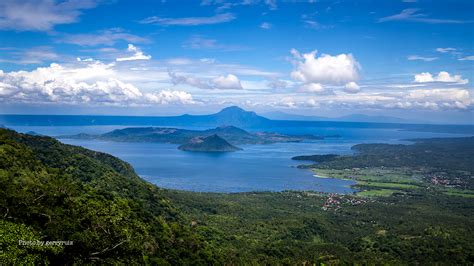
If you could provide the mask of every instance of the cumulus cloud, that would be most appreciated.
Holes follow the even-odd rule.
[[[360,90],[360,86],[355,82],[350,82],[345,85],[344,90],[349,93],[358,93]]]
[[[451,75],[447,72],[445,71],[441,71],[435,76],[428,72],[424,72],[419,74],[416,74],[415,77],[414,81],[419,83],[434,82],[457,83],[458,84],[466,84],[469,82],[468,79],[462,79],[461,75]]]
[[[434,109],[466,109],[472,104],[472,100],[469,91],[461,89],[434,89],[428,90],[424,89],[419,89],[410,91],[407,96],[404,97],[408,100],[415,101],[415,104],[424,105],[429,108]]]
[[[10,103],[37,103],[80,104],[125,106],[132,105],[175,104],[189,104],[194,103],[192,96],[188,92],[178,91],[164,90],[157,92],[144,93],[132,84],[124,82],[118,79],[112,64],[105,64],[95,61],[86,63],[82,62],[85,66],[79,67],[75,66],[71,67],[64,66],[54,63],[47,67],[41,67],[31,71],[4,72],[0,70],[0,101],[7,101]]]
[[[144,19],[139,22],[145,24],[155,24],[169,26],[175,25],[182,26],[190,26],[207,25],[218,24],[222,23],[229,22],[235,19],[234,15],[230,13],[223,13],[212,16],[208,17],[194,17],[172,18],[166,18],[155,16],[149,17]]]
[[[228,74],[227,76],[220,76],[212,80],[212,84],[213,83],[215,88],[220,89],[243,89],[240,81],[236,76],[232,74]]]
[[[135,43],[141,43],[148,42],[148,39],[124,32],[124,30],[118,28],[109,29],[100,31],[96,33],[84,34],[67,34],[57,40],[58,42],[63,43],[73,44],[83,46],[93,46],[106,45],[110,46],[115,45],[118,41],[123,41]]]
[[[427,62],[433,61],[438,59],[438,57],[424,57],[416,55],[411,55],[406,58],[411,61],[418,60],[424,61]]]
[[[297,50],[293,49],[291,52],[293,56],[295,68],[291,73],[291,77],[296,80],[306,83],[314,83],[338,85],[344,84],[355,81],[359,78],[359,73],[360,65],[351,54],[342,54],[334,56],[323,54],[318,57],[316,55],[317,51],[313,51],[305,54],[300,54]]]
[[[171,82],[175,85],[182,84],[186,84],[197,88],[204,89],[213,89],[212,85],[207,82],[202,80],[202,79],[189,75],[181,75],[171,71],[169,71],[168,74],[171,78]]]
[[[291,51],[293,58],[294,69],[290,75],[293,79],[302,83],[298,91],[305,92],[322,93],[327,92],[324,87],[327,85],[337,86],[344,85],[344,91],[351,93],[357,93],[360,89],[355,81],[358,80],[359,76],[360,65],[351,54],[342,54],[334,56],[323,54],[318,57],[316,50],[309,53],[302,54],[293,48]]]
[[[238,77],[232,74],[224,75],[219,76],[212,79],[203,79],[190,75],[183,75],[177,74],[171,71],[168,72],[170,77],[173,84],[175,85],[182,84],[186,84],[197,88],[204,89],[230,90],[242,90],[243,88],[240,81]]]
[[[126,61],[143,60],[147,60],[151,59],[151,57],[150,55],[146,55],[137,47],[131,44],[128,44],[127,52],[128,51],[134,54],[128,57],[121,57],[116,59],[116,61]]]
[[[323,93],[326,91],[321,84],[317,83],[305,83],[307,84],[303,84],[299,89],[299,91],[303,92],[316,93]]]
[[[74,1],[66,1],[36,0],[27,0],[23,1],[11,0],[0,1],[0,29],[11,29],[21,31],[51,31],[56,25],[73,23],[78,21],[80,15],[82,10],[93,8],[98,4],[94,0]]]
[[[416,89],[405,92],[384,93],[368,92],[363,92],[356,94],[321,94],[317,97],[297,96],[293,96],[275,95],[275,97],[269,97],[259,104],[279,107],[296,108],[314,107],[321,108],[343,108],[354,109],[358,108],[378,110],[395,109],[416,110],[469,110],[472,106],[473,100],[468,90],[456,88],[444,89],[433,88],[431,89]]]

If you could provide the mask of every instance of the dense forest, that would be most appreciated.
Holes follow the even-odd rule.
[[[238,193],[234,194],[198,193],[160,189],[140,179],[134,172],[130,165],[110,155],[60,143],[53,138],[21,134],[0,128],[0,264],[85,264],[89,263],[112,264],[186,265],[233,264],[344,264],[348,263],[371,264],[472,264],[474,260],[474,220],[474,198],[454,193],[441,193],[441,189],[422,179],[416,185],[397,188],[399,192],[385,197],[354,195],[339,195],[310,192]],[[444,148],[443,140],[426,146],[418,146],[433,158],[438,158],[441,152],[456,160],[470,152],[458,142],[457,149]],[[441,163],[443,171],[469,171],[469,158],[459,163],[460,167],[435,159],[431,163],[423,159],[420,165],[431,168]],[[347,157],[343,157],[344,163],[332,155],[323,165],[328,170],[331,164],[336,168],[370,167]],[[394,157],[415,159],[411,153],[388,147]],[[33,245],[45,241],[72,241],[63,245]],[[371,162],[378,166],[375,148],[370,151]],[[419,155],[419,148],[412,152]]]
[[[196,234],[192,232],[191,227],[158,188],[141,180],[134,172],[130,165],[109,155],[63,144],[51,138],[20,134],[4,129],[0,129],[0,209],[1,213],[0,232],[0,264],[4,265],[12,263],[18,265],[51,263],[56,264],[87,263],[96,262],[110,264],[114,263],[133,264],[208,264],[216,261],[207,244]],[[20,245],[19,241],[72,241],[72,245]]]

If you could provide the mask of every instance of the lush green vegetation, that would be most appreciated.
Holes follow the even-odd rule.
[[[207,239],[213,247],[225,254],[227,262],[238,264],[242,263],[249,264],[302,264],[306,262],[332,264],[390,264],[394,265],[413,264],[442,264],[447,265],[472,263],[474,259],[474,236],[472,232],[473,225],[474,203],[472,199],[449,196],[433,191],[424,191],[396,193],[391,196],[364,199],[358,196],[348,195],[343,196],[304,192],[220,194],[167,191],[166,195],[172,199],[189,218],[197,224],[196,230]]]
[[[233,145],[250,144],[267,144],[281,142],[299,142],[308,139],[324,139],[324,136],[304,135],[287,135],[269,132],[264,132],[252,133],[233,126],[220,126],[216,128],[203,130],[194,130],[174,128],[152,127],[137,128],[137,127],[117,129],[110,132],[98,135],[81,134],[65,136],[60,136],[60,138],[85,139],[96,139],[112,141],[127,142],[159,142],[181,144],[185,144],[190,142],[196,138],[203,138],[216,135],[224,139]],[[328,136],[331,137],[338,137],[336,136]]]
[[[439,160],[434,160],[434,165],[425,163],[388,168],[384,165],[373,167],[360,167],[366,161],[355,158],[338,157],[318,165],[317,173],[330,177],[356,179],[361,192],[354,195],[337,195],[309,192],[250,193],[225,194],[203,193],[164,190],[142,181],[128,164],[110,155],[60,143],[52,138],[19,134],[9,130],[0,129],[0,246],[0,264],[146,264],[200,265],[205,264],[349,264],[471,264],[474,260],[474,220],[474,203],[472,190],[461,189],[466,180],[472,176],[465,159],[460,167],[438,167]],[[32,245],[39,241],[73,241],[72,245]],[[470,151],[450,149],[442,156],[460,158],[457,153],[466,154]],[[452,181],[455,186],[442,180]]]
[[[316,164],[303,166],[307,168],[315,168],[317,172],[330,177],[355,179],[360,181],[375,182],[413,183],[419,181],[443,185],[460,189],[474,190],[474,178],[470,178],[474,172],[474,137],[466,137],[464,138],[426,139],[414,140],[415,144],[407,145],[377,144],[362,144],[356,145],[351,148],[357,152],[354,156],[344,156],[330,157],[320,162],[315,160]]]
[[[142,264],[146,263],[165,264],[211,264],[215,259],[206,244],[191,228],[158,188],[141,180],[129,165],[109,155],[63,144],[51,138],[18,134],[12,131],[0,129],[0,218],[0,264],[42,264],[46,263],[61,264],[74,262],[79,264],[96,262],[107,263]],[[20,245],[20,241],[73,241],[72,245],[54,245],[50,246]]]

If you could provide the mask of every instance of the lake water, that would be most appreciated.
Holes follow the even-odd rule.
[[[86,148],[111,154],[130,163],[141,177],[150,182],[165,188],[204,192],[239,192],[262,191],[307,190],[336,193],[351,193],[355,191],[349,186],[355,183],[353,181],[321,178],[315,177],[310,170],[295,168],[300,162],[291,160],[291,157],[298,155],[323,154],[331,153],[340,154],[351,154],[351,146],[361,143],[409,143],[403,139],[418,138],[462,136],[457,134],[446,134],[423,132],[399,131],[395,129],[371,128],[330,128],[292,127],[265,129],[269,131],[291,134],[305,134],[326,135],[339,134],[342,138],[336,138],[298,143],[280,143],[264,145],[246,145],[240,146],[244,150],[231,153],[206,153],[186,152],[177,149],[177,145],[157,143],[131,143],[89,140],[79,140],[61,139],[64,143],[81,146]],[[12,128],[20,132],[34,131],[38,133],[53,136],[65,134],[87,133],[94,134],[103,133],[121,127],[117,126],[74,126],[60,127],[19,126]]]

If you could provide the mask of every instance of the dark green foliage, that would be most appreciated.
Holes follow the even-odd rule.
[[[0,211],[0,232],[11,232],[13,227],[19,234],[7,236],[1,244],[5,253],[0,253],[0,262],[7,262],[19,256],[18,263],[89,263],[94,262],[109,263],[142,264],[156,262],[160,264],[185,264],[190,263],[207,264],[215,260],[206,245],[190,228],[158,188],[141,180],[129,165],[109,155],[63,144],[51,138],[18,134],[12,131],[0,129]],[[73,241],[73,245],[67,245],[56,248],[35,249],[30,246],[19,246],[17,240],[60,241]]]
[[[241,149],[231,144],[224,139],[216,135],[212,135],[204,138],[194,138],[189,142],[185,144],[179,146],[178,149],[185,151],[206,152],[231,152],[241,150]]]
[[[451,197],[432,192],[426,192],[370,200],[362,204],[343,204],[341,209],[324,211],[322,207],[328,196],[324,194],[299,192],[222,194],[167,191],[166,194],[186,213],[196,222],[198,231],[217,249],[223,253],[230,264],[281,264],[300,265],[305,262],[331,264],[336,263],[370,265],[378,264],[409,265],[418,264],[427,265],[440,264],[444,265],[463,264],[471,264],[474,260],[474,236],[472,232],[474,211],[474,201],[470,199]],[[338,197],[353,200],[361,199],[350,195]]]
[[[233,145],[250,144],[267,144],[281,142],[299,142],[308,139],[324,139],[324,136],[304,135],[285,135],[277,133],[265,132],[251,133],[234,126],[218,126],[220,127],[204,130],[192,130],[175,128],[153,127],[129,128],[117,129],[107,133],[99,135],[91,135],[82,133],[74,135],[64,136],[58,138],[85,139],[96,139],[123,142],[156,142],[180,144],[185,144],[196,138],[203,138],[215,135],[218,135]]]
[[[296,156],[291,159],[295,160],[312,161],[313,161],[317,163],[321,163],[334,160],[335,158],[339,157],[339,155],[333,154],[325,154],[323,155],[308,155]]]
[[[464,189],[474,189],[474,179],[470,177],[470,173],[474,173],[474,137],[466,137],[462,138],[426,139],[416,139],[414,144],[407,145],[379,144],[359,144],[352,147],[357,153],[352,156],[337,156],[327,155],[297,156],[309,159],[313,158],[315,160],[321,158],[318,165],[314,165],[319,168],[338,169],[363,168],[366,167],[407,167],[420,170],[421,169],[429,175],[440,175],[452,181],[458,179],[462,179]],[[311,168],[313,165],[302,165],[301,168]]]
[[[340,157],[328,163],[328,167],[334,168],[345,167],[371,167],[375,166],[398,167],[428,167],[452,170],[464,170],[474,172],[474,136],[467,138],[433,139],[416,140],[415,144],[409,145],[373,144],[361,144],[353,146],[353,149],[358,152],[355,156],[348,156]]]

